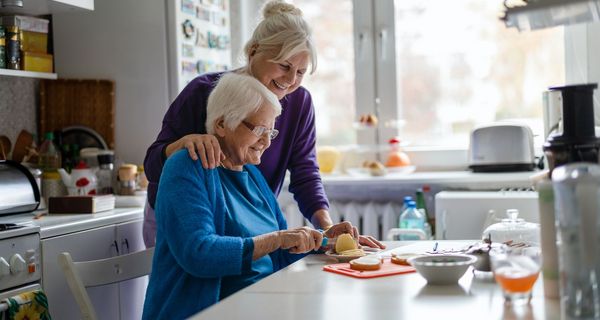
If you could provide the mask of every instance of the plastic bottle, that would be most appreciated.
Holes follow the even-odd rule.
[[[41,170],[45,172],[57,171],[57,169],[61,167],[61,154],[58,148],[53,141],[54,140],[54,136],[53,132],[46,132],[45,135],[45,139],[40,147],[39,157],[39,161],[38,163]]]
[[[405,212],[408,207],[408,202],[413,201],[412,197],[410,196],[405,196],[403,202],[403,204],[401,208],[400,213],[398,216],[398,226],[400,229],[400,215]]]
[[[421,230],[425,232],[425,217],[422,212],[417,209],[415,201],[408,201],[407,208],[400,217],[400,229],[417,229]],[[413,235],[401,235],[400,240],[420,240],[419,236]]]

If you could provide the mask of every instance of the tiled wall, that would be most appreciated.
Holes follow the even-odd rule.
[[[24,129],[34,134],[37,134],[37,111],[39,88],[39,80],[37,79],[6,76],[0,76],[0,135],[6,135],[12,141],[13,146],[20,131]]]

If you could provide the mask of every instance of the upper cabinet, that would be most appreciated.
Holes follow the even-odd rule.
[[[33,16],[50,15],[60,13],[94,11],[94,0],[0,0],[0,15],[12,15]],[[52,53],[45,50],[29,50],[22,46],[24,39],[20,39],[21,45],[20,61],[21,66],[19,70],[0,68],[0,76],[9,76],[53,79],[57,79],[57,74],[52,72],[48,72],[44,69],[52,69],[53,59]],[[30,32],[24,35],[40,40],[39,33],[37,37],[32,37],[38,32],[44,32],[37,30],[28,30],[34,32]],[[38,63],[45,64],[46,68],[37,68],[30,65]],[[43,41],[52,41],[52,36],[48,35]],[[9,42],[6,37],[3,41],[5,45]],[[19,37],[24,37],[23,29]],[[26,63],[29,63],[27,67]]]
[[[9,6],[5,7],[0,7],[0,13],[5,14],[18,14],[35,16],[62,12],[83,11],[94,11],[94,0],[23,0],[23,8]],[[14,0],[10,2],[15,2]],[[2,0],[0,0],[1,4]]]

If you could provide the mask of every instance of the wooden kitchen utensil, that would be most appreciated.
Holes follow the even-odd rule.
[[[7,160],[9,154],[12,146],[10,139],[6,136],[2,135],[1,137],[0,135],[0,160]]]
[[[115,86],[114,81],[104,80],[85,80],[60,79],[56,80],[41,80],[40,85],[40,112],[39,129],[40,133],[57,130],[72,126],[86,126],[93,129],[103,137],[111,150],[115,148],[114,133],[115,97],[114,98]]]
[[[24,157],[28,154],[28,148],[34,143],[32,134],[25,130],[22,130],[19,134],[15,143],[12,155],[12,160],[18,162],[18,163],[22,162]]]

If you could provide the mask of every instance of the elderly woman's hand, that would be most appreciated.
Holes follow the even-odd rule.
[[[171,144],[167,146],[165,152],[168,157],[177,150],[185,148],[193,160],[200,158],[202,165],[205,169],[213,169],[217,167],[222,160],[226,159],[215,136],[208,134],[191,134],[183,137]]]
[[[384,245],[372,236],[360,235],[357,228],[347,221],[342,222],[332,226],[323,234],[329,238],[333,238],[338,236],[344,233],[348,233],[352,235],[356,239],[358,238],[360,245],[364,245],[369,247],[376,248],[384,249],[386,245]]]
[[[307,227],[294,228],[296,229],[279,231],[280,247],[282,249],[288,249],[292,253],[303,253],[318,249],[321,245],[323,237],[322,233],[317,230]]]

